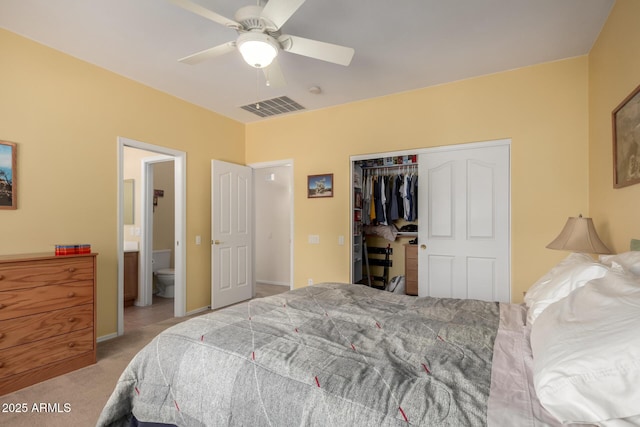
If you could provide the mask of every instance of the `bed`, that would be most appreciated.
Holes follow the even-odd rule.
[[[547,387],[544,398],[553,401],[557,371],[547,372],[542,369],[556,366],[552,350],[563,345],[539,335],[553,327],[555,316],[546,316],[587,284],[613,274],[611,265],[600,264],[604,275],[577,285],[572,283],[552,299],[530,324],[526,319],[536,299],[530,296],[528,305],[436,298],[418,298],[350,284],[325,283],[251,301],[188,320],[162,332],[133,359],[120,378],[99,419],[98,426],[264,426],[394,426],[417,425],[440,426],[553,426],[572,423],[579,425],[631,425],[640,419],[640,400],[625,402],[629,408],[614,413],[616,419],[601,418],[606,409],[590,418],[568,419],[554,405],[542,405],[535,389]],[[559,267],[540,280],[540,289],[556,288]],[[536,368],[535,351],[546,366]],[[532,352],[529,335],[537,337]],[[566,389],[562,399],[575,399]]]

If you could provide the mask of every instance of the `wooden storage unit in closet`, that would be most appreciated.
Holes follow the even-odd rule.
[[[96,282],[96,254],[56,256],[52,254],[25,254],[27,255],[0,256],[0,396],[19,389],[80,368],[96,362],[96,312],[95,308]]]
[[[405,284],[406,294],[417,296],[418,294],[418,246],[415,244],[405,244]]]

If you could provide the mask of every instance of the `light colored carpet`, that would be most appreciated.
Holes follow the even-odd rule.
[[[183,321],[189,318],[172,318],[167,320],[125,333],[124,335],[98,344],[97,351],[98,362],[94,365],[49,380],[0,397],[0,425],[20,427],[42,426],[47,427],[77,427],[94,426],[120,375],[134,355],[160,332],[167,328]],[[288,291],[288,287],[259,284],[256,288],[256,297],[262,297]],[[26,406],[26,412],[15,412],[16,407],[21,409]],[[47,412],[39,412],[42,403]]]

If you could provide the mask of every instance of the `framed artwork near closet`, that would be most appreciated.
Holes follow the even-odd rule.
[[[17,209],[17,185],[16,181],[17,171],[17,149],[15,143],[4,141],[0,141],[0,209]]]
[[[318,198],[333,197],[333,174],[323,174],[319,175],[309,175],[308,178],[307,190],[308,198]]]

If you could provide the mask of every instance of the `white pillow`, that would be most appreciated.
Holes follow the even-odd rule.
[[[527,317],[527,324],[533,324],[538,315],[549,305],[565,297],[574,290],[582,286],[590,280],[601,277],[608,271],[608,267],[595,261],[591,256],[581,253],[573,253],[550,270],[546,275],[541,278],[529,289],[525,295],[524,301],[528,308]]]
[[[631,251],[612,255],[599,255],[599,261],[605,265],[611,267],[616,263],[622,267],[626,271],[628,271],[636,275],[640,275],[640,251]]]
[[[618,425],[622,418],[640,417],[640,277],[610,271],[606,276],[593,280],[567,297],[549,306],[538,318],[532,328],[531,337],[534,383],[538,398],[544,407],[562,422],[599,423],[603,425]]]

